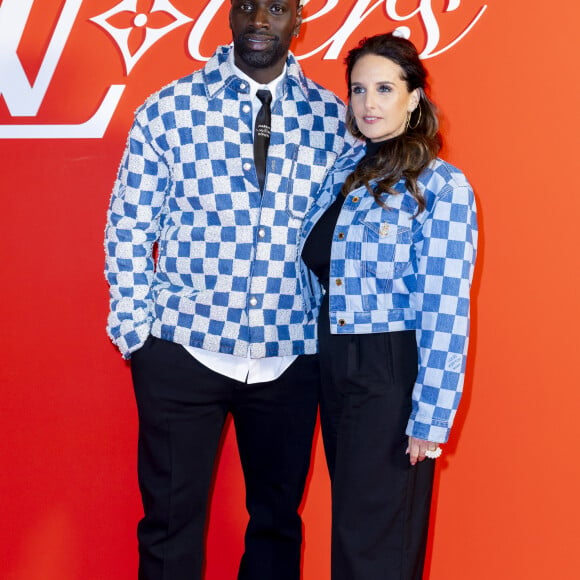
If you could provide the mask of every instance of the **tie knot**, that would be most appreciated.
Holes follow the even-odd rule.
[[[261,102],[266,105],[270,104],[272,100],[272,96],[271,92],[267,89],[262,89],[257,91],[256,95]]]

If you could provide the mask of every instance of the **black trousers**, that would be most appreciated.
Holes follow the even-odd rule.
[[[207,507],[216,456],[227,413],[232,413],[246,488],[246,503],[250,519],[245,534],[245,549],[240,566],[238,580],[298,580],[300,576],[302,522],[298,512],[309,467],[313,433],[316,419],[319,373],[318,356],[300,356],[277,381],[255,384],[243,384],[211,371],[196,360],[180,345],[150,337],[144,346],[132,356],[132,373],[139,417],[138,473],[144,511],[144,516],[138,526],[140,580],[198,580],[202,578]]]
[[[328,326],[321,320],[320,353],[323,377],[321,396],[321,425],[327,461],[332,483],[332,580],[421,580],[424,564],[435,461],[426,460],[412,467],[405,452],[408,440],[405,431],[411,408],[411,393],[417,373],[417,349],[414,331],[408,331],[368,335],[328,335]]]

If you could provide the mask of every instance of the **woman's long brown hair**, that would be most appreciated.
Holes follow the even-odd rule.
[[[342,194],[346,195],[355,188],[365,186],[380,206],[387,207],[382,196],[395,193],[391,188],[403,178],[407,187],[418,205],[415,216],[425,209],[425,201],[417,183],[418,177],[437,155],[441,147],[441,140],[435,105],[426,94],[427,74],[414,45],[407,39],[388,33],[361,40],[358,46],[350,51],[345,60],[347,81],[350,99],[351,85],[351,74],[354,66],[361,57],[371,54],[385,57],[401,67],[402,78],[406,83],[409,92],[418,89],[420,97],[418,105],[409,118],[406,131],[383,145],[376,155],[363,159],[354,171],[346,180],[342,189]],[[346,120],[350,132],[357,138],[364,138],[357,125],[349,104]],[[370,181],[377,181],[374,188],[370,186]]]

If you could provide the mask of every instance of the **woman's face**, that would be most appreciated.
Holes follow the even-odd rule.
[[[394,137],[403,133],[405,129],[407,114],[415,109],[419,101],[419,92],[417,88],[409,93],[406,82],[403,78],[403,71],[401,67],[386,57],[370,54],[361,57],[355,64],[351,72],[350,103],[358,128],[364,136],[374,142],[381,141]]]

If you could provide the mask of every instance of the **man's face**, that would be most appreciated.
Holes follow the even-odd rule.
[[[284,66],[292,36],[298,33],[302,21],[301,10],[297,0],[232,0],[229,20],[233,38],[236,65],[249,76],[263,83],[268,82],[280,74]]]

